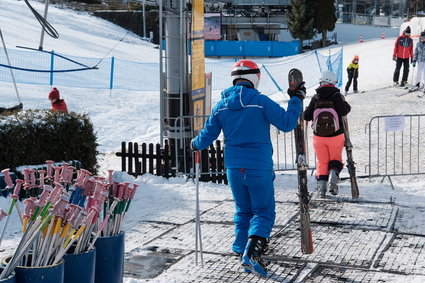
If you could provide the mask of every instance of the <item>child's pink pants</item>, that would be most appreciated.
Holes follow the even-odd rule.
[[[338,161],[342,163],[342,152],[344,145],[344,134],[340,134],[340,135],[332,137],[322,137],[313,135],[313,145],[315,152],[317,161],[316,164],[316,176],[325,175],[329,175],[329,162],[333,160]]]

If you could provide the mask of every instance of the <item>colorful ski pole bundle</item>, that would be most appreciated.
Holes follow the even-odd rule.
[[[108,170],[108,178],[94,176],[85,169],[77,170],[75,181],[73,177],[75,168],[66,163],[56,167],[53,161],[46,161],[47,166],[46,170],[38,170],[38,180],[35,170],[26,168],[23,171],[23,180],[17,178],[8,214],[0,209],[0,220],[7,216],[7,220],[2,232],[3,235],[14,206],[20,209],[16,202],[19,198],[21,187],[31,196],[24,200],[25,209],[23,214],[18,210],[22,223],[22,230],[23,234],[14,254],[0,275],[0,279],[7,278],[17,265],[21,265],[33,267],[40,266],[45,266],[58,263],[69,249],[74,246],[74,254],[90,250],[100,235],[114,235],[120,232],[123,219],[136,192],[137,184],[130,187],[130,183],[123,183],[114,182],[112,176],[114,170]],[[13,188],[13,183],[8,173],[8,168],[2,171],[9,188]],[[105,208],[105,213],[101,212]]]

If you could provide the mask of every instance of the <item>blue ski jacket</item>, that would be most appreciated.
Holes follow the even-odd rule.
[[[288,132],[292,130],[297,126],[297,122],[302,110],[302,102],[300,98],[296,97],[292,97],[288,103],[287,111],[281,107],[267,96],[261,94],[247,83],[239,83],[221,92],[221,99],[214,107],[210,116],[205,123],[204,127],[197,137],[193,139],[192,144],[193,148],[199,150],[207,148],[219,135],[222,129],[223,131],[225,148],[224,160],[226,168],[241,168],[250,169],[273,170],[273,165],[272,155],[273,151],[270,135],[270,123],[283,132]]]

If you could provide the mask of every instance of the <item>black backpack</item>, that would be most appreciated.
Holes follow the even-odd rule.
[[[316,136],[327,137],[332,135],[340,129],[339,120],[339,116],[335,109],[334,103],[327,99],[321,99],[316,95],[317,102],[315,104],[313,115],[312,127]]]

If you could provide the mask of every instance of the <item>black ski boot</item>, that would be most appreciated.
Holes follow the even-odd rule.
[[[317,183],[317,187],[316,187],[321,198],[325,198],[325,194],[326,195],[328,181],[324,180],[318,180]]]
[[[333,195],[337,195],[338,193],[339,173],[338,175],[338,172],[336,170],[332,169],[330,171],[330,179],[328,184],[328,188],[329,192]]]
[[[261,260],[261,256],[267,248],[267,239],[261,237],[255,236],[249,236],[248,242],[241,260],[241,265],[245,268],[251,270],[255,274],[261,277],[267,278],[267,272],[266,265],[262,259]]]

